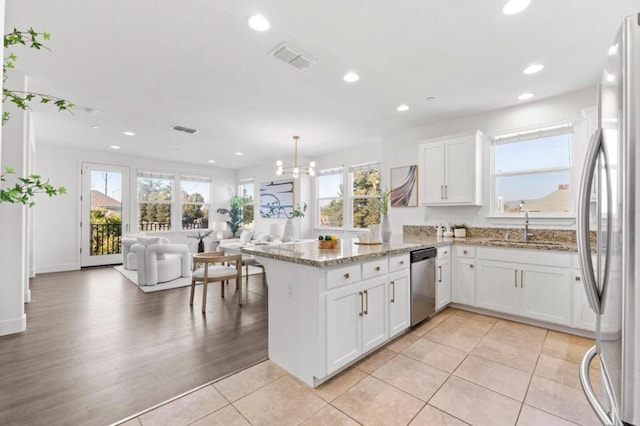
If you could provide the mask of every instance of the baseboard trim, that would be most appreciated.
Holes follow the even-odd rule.
[[[0,336],[12,334],[22,332],[26,330],[26,314],[22,314],[21,317],[0,321]]]
[[[24,303],[30,303],[31,301],[31,291],[30,289],[26,289],[24,295]]]
[[[74,263],[72,264],[66,264],[52,265],[38,266],[36,269],[36,274],[62,272],[78,270],[80,269],[79,265]]]

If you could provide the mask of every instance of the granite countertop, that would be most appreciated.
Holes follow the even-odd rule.
[[[404,241],[407,243],[418,243],[425,244],[429,246],[441,246],[446,244],[467,245],[492,247],[513,248],[552,251],[577,252],[577,244],[573,242],[539,241],[533,240],[527,243],[517,240],[501,240],[493,238],[474,237],[468,238],[448,238],[423,236],[417,237],[405,236]]]
[[[379,245],[356,245],[357,239],[341,239],[341,247],[334,249],[319,249],[317,240],[274,245],[254,246],[245,246],[241,248],[242,253],[315,267],[327,267],[373,259],[389,255],[406,253],[413,250],[430,247],[440,247],[454,244],[492,247],[513,248],[552,251],[577,252],[576,243],[566,242],[540,241],[523,242],[515,240],[511,241],[477,237],[469,238],[442,238],[426,236],[415,237],[405,236],[404,242],[392,242]]]
[[[431,242],[427,243],[415,242],[408,243],[400,242],[383,243],[379,245],[356,245],[357,239],[342,239],[340,248],[332,249],[319,249],[317,240],[276,245],[258,246],[248,246],[241,249],[242,253],[316,267],[327,267],[378,258],[388,255],[401,254],[417,249],[451,244],[447,242]]]

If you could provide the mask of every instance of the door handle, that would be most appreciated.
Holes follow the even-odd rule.
[[[520,287],[523,288],[523,272],[525,271],[521,270],[520,273]]]
[[[603,425],[613,425],[615,424],[608,413],[601,405],[591,384],[590,377],[590,365],[596,354],[597,356],[596,346],[593,346],[584,356],[580,364],[579,378],[586,397],[588,401]],[[608,380],[603,380],[605,392],[610,401],[611,406],[615,406],[615,403],[611,404],[612,400],[611,396],[612,392],[609,387]]]
[[[518,288],[517,287],[517,269],[515,269],[514,272],[514,287]]]
[[[392,290],[391,303],[394,303],[395,301],[395,281],[391,281],[390,283],[392,287]]]
[[[361,305],[360,309],[359,316],[363,316],[364,308],[363,293],[361,290],[359,293]]]
[[[364,315],[368,315],[368,292],[369,291],[365,290],[364,291],[365,302]]]
[[[439,272],[439,278],[438,282],[441,283],[442,281],[442,267],[440,266],[438,266]]]

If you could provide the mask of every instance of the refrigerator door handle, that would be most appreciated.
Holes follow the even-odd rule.
[[[598,128],[592,136],[588,147],[579,190],[577,216],[577,239],[578,255],[582,272],[584,279],[584,286],[589,304],[592,310],[597,314],[601,314],[600,296],[598,292],[596,279],[591,255],[591,251],[589,223],[589,212],[592,182],[595,171],[598,161],[598,156],[602,149],[602,129]]]
[[[601,404],[597,397],[590,380],[590,365],[593,359],[597,355],[596,346],[594,346],[586,352],[580,364],[580,372],[579,376],[582,387],[588,401],[603,425],[608,426],[616,426],[616,424]],[[610,401],[610,406],[614,407],[611,395],[611,391],[605,383],[603,387]]]

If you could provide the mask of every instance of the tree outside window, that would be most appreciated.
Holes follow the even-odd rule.
[[[243,225],[245,228],[252,229],[254,221],[254,180],[245,180],[240,182],[239,186],[238,195],[242,198],[243,202]]]
[[[333,173],[320,174],[317,178],[317,185],[319,220],[318,226],[322,228],[339,228],[343,227],[344,209],[343,172],[341,168]]]
[[[353,217],[352,228],[366,228],[371,225],[380,223],[380,171],[377,164],[364,169],[352,171],[351,175],[352,187]]]
[[[171,226],[171,208],[173,197],[173,178],[168,176],[162,177],[148,177],[138,175],[138,205],[139,231],[149,231],[170,230]]]
[[[187,177],[183,176],[180,181],[181,193],[181,205],[182,229],[204,229],[209,228],[209,220],[211,185],[211,178]]]

